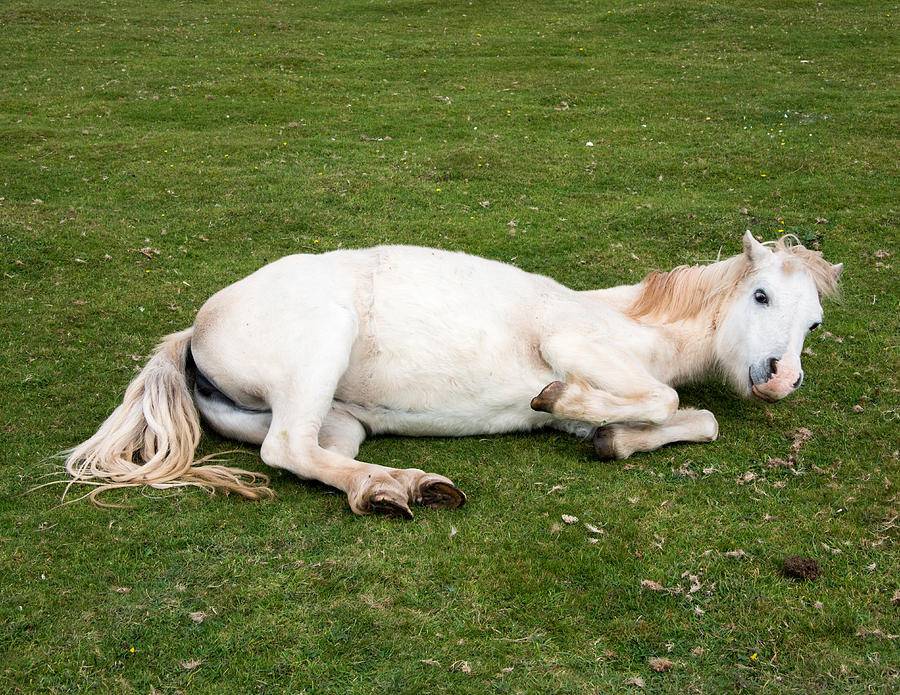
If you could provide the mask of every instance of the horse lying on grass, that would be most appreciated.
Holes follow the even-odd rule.
[[[714,374],[722,375],[738,393],[771,403],[788,395],[802,383],[801,356],[805,336],[822,321],[821,297],[834,292],[842,269],[786,237],[764,246],[746,232],[743,253],[721,262],[652,273],[636,285],[575,292],[550,279],[495,261],[435,249],[395,246],[284,257],[216,293],[201,307],[192,328],[167,336],[125,393],[124,400],[91,438],[67,453],[66,468],[74,481],[96,485],[90,496],[111,488],[149,485],[156,488],[191,485],[258,498],[271,495],[266,476],[193,458],[204,422],[223,436],[259,445],[264,463],[343,490],[355,514],[382,513],[411,518],[410,502],[446,509],[461,506],[467,498],[448,478],[416,469],[396,469],[354,460],[364,439],[379,434],[457,436],[555,428],[592,439],[601,459],[623,458],[677,441],[707,442],[717,439],[718,423],[710,411],[681,408],[674,386]]]

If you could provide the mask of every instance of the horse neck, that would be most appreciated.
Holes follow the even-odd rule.
[[[718,362],[717,358],[716,325],[704,316],[660,325],[660,330],[664,341],[669,346],[667,382],[674,385],[699,380],[715,372]]]
[[[658,371],[668,383],[681,383],[701,378],[715,371],[717,364],[716,333],[722,312],[727,310],[735,288],[748,270],[744,256],[736,256],[724,261],[702,266],[683,266],[666,273],[654,272],[635,285],[621,286],[593,292],[594,298],[614,308],[649,332],[659,348],[655,351]]]
[[[705,377],[717,371],[719,362],[718,328],[733,299],[735,291],[744,281],[751,269],[746,257],[742,254],[713,264],[678,268],[651,281],[649,276],[642,284],[644,289],[630,311],[638,321],[648,318],[658,320],[677,351],[676,363],[678,370],[673,380],[679,382],[691,381]],[[654,294],[665,298],[659,307],[648,307],[641,302]],[[664,291],[653,292],[647,281],[661,283]]]

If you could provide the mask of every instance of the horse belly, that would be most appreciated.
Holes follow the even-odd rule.
[[[353,406],[353,412],[372,432],[411,435],[457,436],[527,430],[547,424],[549,415],[531,410],[529,401],[556,377],[540,356],[537,342],[509,325],[509,316],[495,315],[483,307],[476,320],[464,311],[436,311],[408,312],[403,317],[405,328],[383,318],[373,332],[363,325],[348,368],[337,389],[336,398]]]
[[[527,431],[548,425],[551,419],[533,411],[518,408],[510,408],[500,412],[491,409],[465,408],[427,412],[402,411],[383,408],[363,408],[359,406],[352,406],[347,408],[373,435],[386,434],[417,437],[422,436],[457,437]]]
[[[418,388],[416,394],[403,394],[394,389],[389,398],[380,399],[390,403],[364,402],[353,398],[353,390],[342,384],[339,394],[350,400],[339,399],[344,407],[373,434],[392,434],[408,436],[463,436],[531,430],[549,424],[551,416],[530,409],[530,400],[541,389],[506,389],[504,394],[496,391],[488,396],[461,392],[453,383],[442,389],[438,383],[430,390]]]

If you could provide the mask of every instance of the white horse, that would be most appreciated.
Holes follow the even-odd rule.
[[[717,438],[718,422],[710,411],[680,408],[676,385],[714,374],[721,374],[739,394],[770,402],[782,399],[802,384],[801,352],[806,334],[822,321],[821,297],[834,292],[842,268],[786,238],[763,245],[746,232],[743,253],[721,262],[652,273],[636,285],[582,292],[500,262],[435,249],[393,246],[284,257],[216,293],[201,307],[192,328],[168,336],[127,390],[123,402],[92,437],[67,453],[66,468],[75,481],[97,485],[90,496],[113,487],[194,485],[255,498],[271,495],[265,476],[194,459],[203,421],[223,436],[259,445],[264,463],[343,490],[355,514],[381,512],[410,518],[410,502],[454,509],[465,502],[465,495],[446,477],[414,469],[396,469],[354,460],[365,437],[380,434],[457,436],[553,428],[592,438],[600,458],[622,458],[676,441],[708,442]]]

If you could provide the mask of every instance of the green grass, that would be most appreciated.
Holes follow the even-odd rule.
[[[860,2],[434,2],[335,0],[325,3],[12,2],[0,5],[0,558],[0,691],[11,693],[327,693],[896,692],[900,685],[900,604],[898,417],[898,58],[896,2]],[[734,399],[714,383],[686,389],[682,400],[717,412],[722,438],[712,445],[671,447],[618,464],[598,464],[587,444],[556,434],[460,439],[379,439],[363,445],[364,460],[443,472],[468,492],[469,504],[454,513],[419,510],[412,523],[352,516],[341,494],[274,472],[275,501],[249,504],[196,492],[109,495],[132,510],[58,505],[59,487],[25,493],[57,469],[47,457],[87,437],[119,401],[124,388],[160,336],[186,326],[209,294],[283,254],[394,242],[463,249],[551,275],[577,289],[637,281],[647,270],[734,254],[747,228],[768,239],[789,231],[845,265],[842,300],[827,304],[825,330],[810,337],[804,388],[781,405],[762,407]],[[823,578],[802,584],[780,573],[781,557],[810,554],[823,566]],[[564,513],[603,528],[602,536],[561,521]],[[248,448],[234,462],[263,472],[257,454]],[[810,428],[813,439],[793,453],[791,432]],[[656,673],[647,660],[667,656],[675,667]],[[233,446],[209,435],[202,454]],[[774,461],[796,453],[795,474]]]

